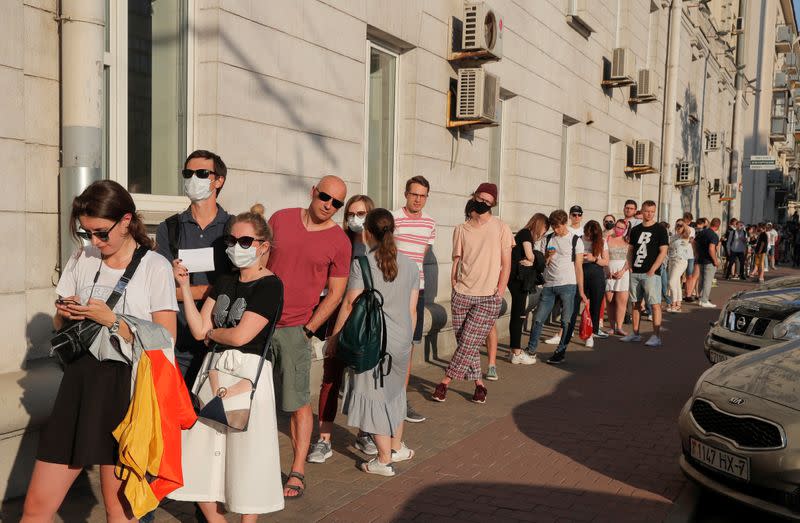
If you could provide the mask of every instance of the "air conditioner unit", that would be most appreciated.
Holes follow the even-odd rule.
[[[793,36],[792,28],[787,25],[781,25],[776,28],[775,45],[775,49],[776,53],[787,53],[791,51]]]
[[[676,166],[676,178],[675,185],[691,185],[695,184],[695,166],[691,163],[687,161],[679,161]]]
[[[719,133],[715,132],[706,132],[706,142],[705,151],[714,151],[720,149],[720,138]]]
[[[713,180],[713,183],[709,184],[709,192],[713,194],[717,194],[721,193],[722,189],[722,186],[721,181],[718,177]]]
[[[496,123],[496,112],[499,102],[499,78],[480,67],[475,68],[461,68],[458,72],[458,79],[456,109],[456,119],[481,120],[487,123]]]
[[[773,81],[773,89],[784,89],[788,88],[788,76],[785,72],[779,71],[775,73]]]
[[[485,2],[465,2],[463,13],[462,51],[484,51],[496,59],[502,59],[503,27],[503,18]]]
[[[643,69],[638,72],[638,81],[636,87],[636,97],[641,100],[643,99],[654,100],[656,99],[657,84],[657,78],[654,71],[646,69]]]
[[[720,196],[720,201],[730,201],[736,199],[738,188],[737,184],[725,184]]]
[[[731,34],[737,35],[743,33],[744,31],[744,18],[742,17],[737,17],[732,25]]]
[[[633,167],[658,169],[658,163],[660,160],[658,152],[658,147],[651,140],[641,139],[634,140],[633,155]]]
[[[632,82],[634,81],[635,67],[635,57],[628,48],[614,48],[612,56],[612,65],[611,69],[610,80]]]

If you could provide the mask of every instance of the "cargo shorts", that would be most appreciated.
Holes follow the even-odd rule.
[[[302,326],[276,328],[272,338],[271,357],[272,362],[277,405],[285,412],[293,412],[310,403],[310,374],[312,355],[312,349],[310,341],[303,330]]]

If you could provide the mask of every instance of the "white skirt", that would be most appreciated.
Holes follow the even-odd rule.
[[[278,436],[272,367],[270,361],[265,361],[252,403],[248,428],[245,432],[230,431],[201,419],[189,430],[182,433],[182,459],[184,486],[168,495],[170,499],[181,501],[223,503],[229,511],[241,514],[262,514],[283,510],[284,502],[279,453]],[[223,353],[235,352],[238,360],[255,375],[260,356],[228,350]],[[208,364],[209,353],[204,361],[202,369]],[[217,352],[214,363],[221,356]],[[238,381],[235,377],[230,376],[231,381]],[[199,385],[199,378],[194,387]]]
[[[630,279],[630,272],[626,271],[622,278],[616,279],[611,278],[610,275],[618,271],[624,267],[626,260],[610,260],[608,266],[608,275],[606,281],[606,292],[625,292],[629,291]]]

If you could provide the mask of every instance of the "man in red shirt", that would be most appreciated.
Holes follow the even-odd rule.
[[[348,278],[351,255],[351,244],[344,232],[332,219],[345,202],[346,184],[337,176],[325,176],[311,190],[311,202],[307,209],[293,208],[276,211],[269,220],[274,237],[268,268],[282,280],[284,287],[284,303],[283,312],[272,340],[272,348],[275,359],[275,375],[276,393],[282,410],[291,413],[291,436],[294,455],[292,468],[284,490],[284,497],[299,497],[305,488],[304,472],[313,426],[313,415],[310,403],[310,370],[312,355],[310,339],[315,331],[327,321],[337,308],[344,294]],[[321,293],[327,286],[328,292],[324,299],[319,301]]]

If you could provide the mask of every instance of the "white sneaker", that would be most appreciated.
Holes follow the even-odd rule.
[[[642,340],[641,336],[640,335],[635,333],[632,333],[620,338],[620,341],[625,342],[641,342]]]
[[[557,334],[549,338],[543,342],[549,345],[556,345],[560,344],[561,336]]]
[[[699,306],[703,308],[716,308],[716,305],[708,301],[702,302],[703,301],[699,302]]]
[[[391,458],[393,463],[410,460],[414,457],[415,452],[407,447],[404,442],[401,442],[401,449],[391,451]]]
[[[594,346],[593,336],[590,336],[589,338],[585,340],[585,346],[588,348],[593,348]]]
[[[646,346],[653,347],[659,347],[663,344],[659,336],[655,335],[651,335],[651,336],[645,344]]]
[[[511,356],[510,361],[513,364],[531,365],[537,363],[537,355],[531,355],[524,351],[519,352],[521,353],[516,354],[512,352]]]
[[[390,477],[395,475],[395,471],[393,466],[391,462],[387,464],[380,463],[376,457],[369,461],[361,463],[360,467],[362,471],[371,474],[386,476]]]

